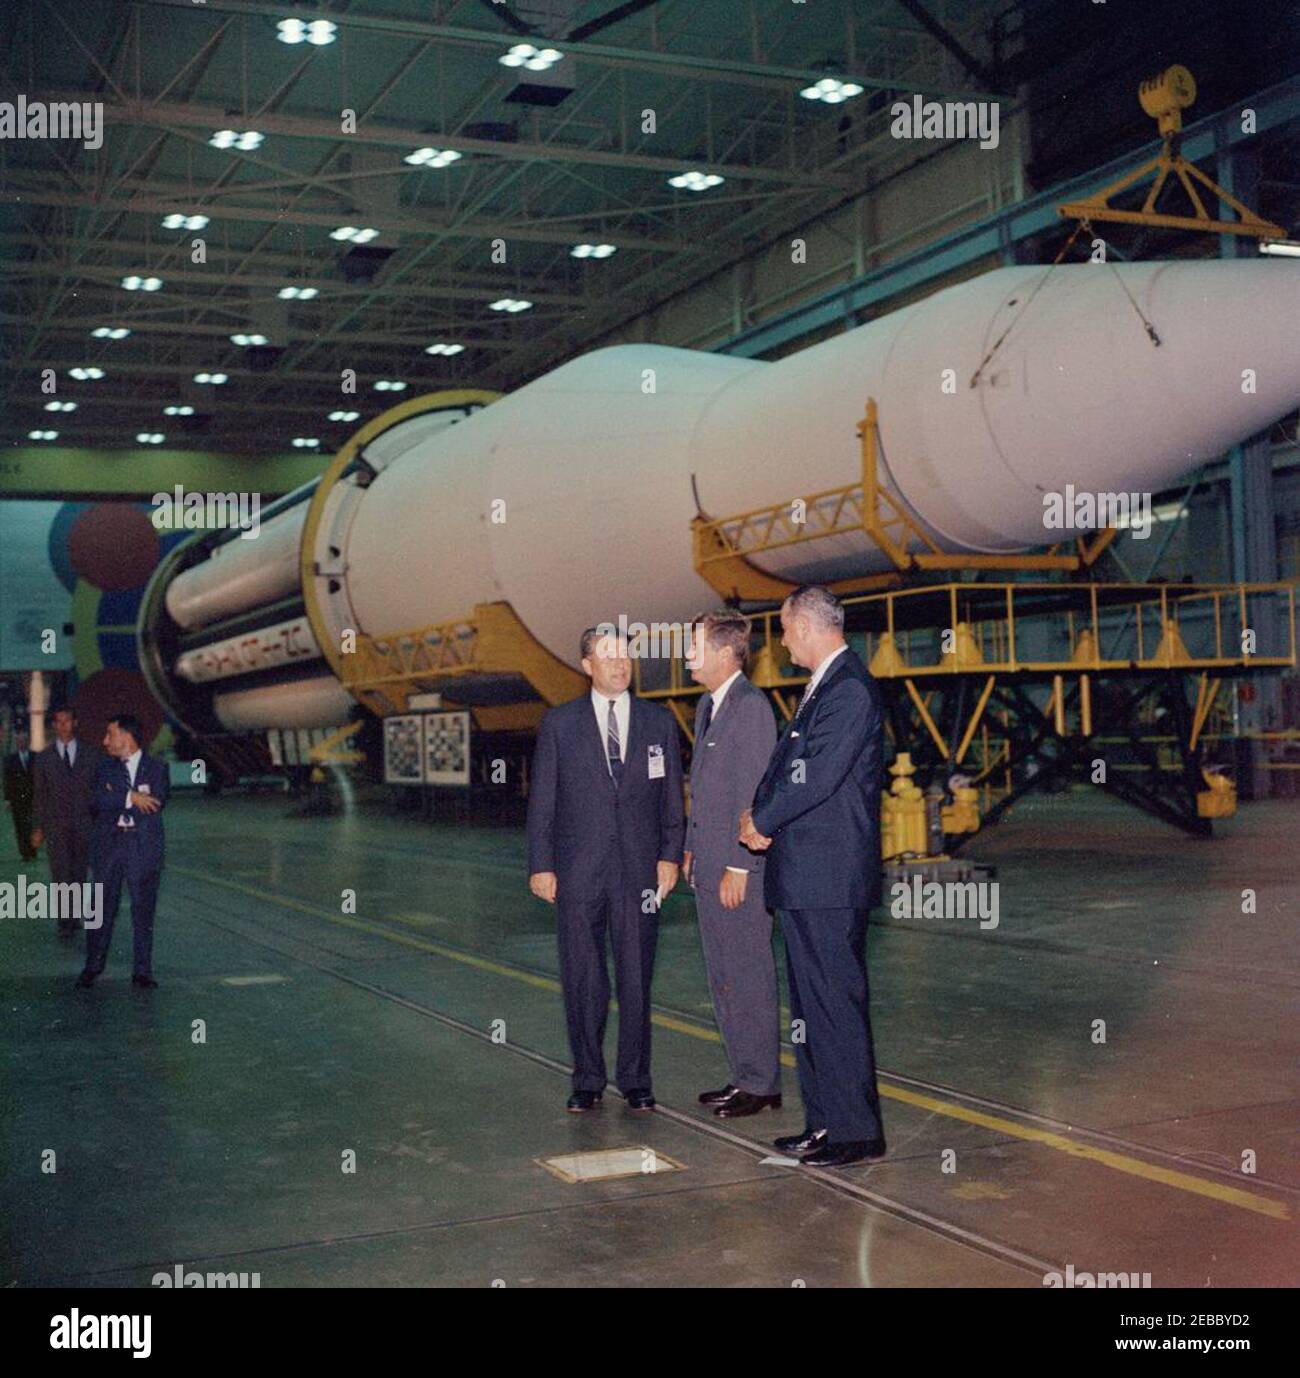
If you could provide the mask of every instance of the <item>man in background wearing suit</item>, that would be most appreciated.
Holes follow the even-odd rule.
[[[767,697],[744,676],[750,648],[750,621],[742,614],[723,608],[695,619],[690,667],[693,678],[707,689],[697,705],[684,878],[693,886],[714,1011],[731,1067],[731,1081],[719,1090],[703,1092],[698,1099],[722,1118],[742,1117],[780,1106],[779,1003],[772,940],[773,919],[763,900],[764,857],[737,842],[737,825],[767,767],[778,734]]]
[[[603,1044],[610,994],[606,963],[606,933],[612,942],[620,1025],[615,1081],[632,1110],[652,1110],[650,992],[657,938],[659,905],[677,883],[684,829],[679,735],[670,712],[630,695],[631,665],[626,644],[604,624],[581,634],[581,666],[592,682],[590,693],[549,710],[542,721],[532,764],[527,823],[530,883],[533,895],[557,906],[559,959],[568,1035],[574,1066],[568,1110],[578,1114],[598,1105],[607,1080]]]
[[[37,844],[33,838],[33,757],[29,749],[27,732],[17,729],[14,733],[14,751],[5,757],[3,776],[3,795],[11,810],[14,830],[20,856],[23,861],[34,859]]]
[[[780,909],[787,956],[792,1019],[796,1025],[796,1061],[807,1120],[803,1134],[775,1140],[777,1147],[815,1165],[836,1167],[877,1160],[885,1154],[869,1014],[865,942],[867,913],[881,901],[880,809],[883,768],[883,723],[879,690],[859,658],[845,643],[843,609],[828,589],[805,585],[789,596],[781,609],[782,641],[794,663],[812,672],[796,714],[778,743],[749,810],[742,815],[740,839],[767,854],[765,892],[768,905]]]
[[[142,752],[143,727],[134,715],[123,712],[110,719],[103,743],[109,759],[100,762],[93,782],[90,805],[96,822],[91,854],[96,882],[104,884],[101,927],[87,930],[87,963],[76,984],[87,989],[104,970],[123,884],[130,894],[134,947],[132,984],[150,990],[158,985],[152,975],[153,920],[163,861],[164,833],[161,814],[170,792],[166,764]]]
[[[87,879],[93,820],[89,800],[102,753],[78,737],[75,712],[69,708],[54,709],[51,719],[55,740],[35,757],[34,784],[35,823],[34,844],[46,848],[53,883],[83,885]],[[77,927],[73,919],[59,917],[58,934],[67,938],[74,935]]]

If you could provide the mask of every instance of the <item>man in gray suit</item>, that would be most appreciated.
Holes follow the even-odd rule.
[[[76,712],[68,707],[54,710],[50,719],[55,740],[34,758],[34,813],[36,829],[32,837],[35,846],[46,845],[52,880],[56,883],[83,885],[87,879],[93,819],[90,808],[92,785],[102,755],[96,747],[78,738]],[[75,919],[60,915],[58,922],[59,936],[70,937],[76,933]]]
[[[764,905],[763,858],[736,841],[739,816],[750,807],[778,737],[768,699],[744,676],[750,647],[750,619],[726,608],[696,618],[689,665],[694,679],[708,690],[697,706],[691,776],[691,808],[684,859],[687,881],[693,886],[715,1014],[731,1066],[731,1081],[721,1089],[702,1093],[698,1100],[724,1119],[780,1108],[779,1003],[772,944],[773,918]]]

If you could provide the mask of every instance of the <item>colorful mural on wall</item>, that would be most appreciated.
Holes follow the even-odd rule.
[[[113,711],[130,711],[139,716],[155,751],[171,744],[162,709],[147,688],[137,663],[135,625],[145,585],[161,558],[188,533],[155,531],[147,504],[118,501],[78,502],[9,501],[0,503],[0,588],[6,590],[0,608],[0,671],[19,672],[37,669],[55,672],[58,698],[70,701],[78,712],[84,734],[99,736]]]

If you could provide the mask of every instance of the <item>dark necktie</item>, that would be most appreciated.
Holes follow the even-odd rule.
[[[72,753],[69,746],[65,746],[63,750],[64,763],[69,771],[73,770],[74,764]]]
[[[624,765],[622,758],[619,733],[614,700],[610,700],[608,706],[607,729],[607,748],[610,772],[616,786],[621,784]]]
[[[698,732],[698,736],[701,740],[707,732],[712,720],[714,708],[713,694],[709,694],[705,696],[702,718]]]

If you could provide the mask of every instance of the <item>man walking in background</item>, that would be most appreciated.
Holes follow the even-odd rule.
[[[53,883],[81,885],[86,883],[94,819],[90,806],[91,791],[101,758],[100,750],[78,738],[76,712],[70,708],[59,708],[51,713],[54,741],[34,758],[34,846],[45,846]],[[75,920],[61,916],[58,921],[59,936],[70,937],[76,933]]]
[[[141,744],[144,729],[133,714],[121,713],[110,719],[103,743],[109,758],[100,762],[92,785],[91,808],[96,823],[91,856],[96,882],[104,885],[102,919],[99,929],[88,929],[86,965],[76,984],[87,989],[104,970],[123,884],[130,894],[133,932],[133,986],[146,989],[156,988],[152,967],[153,922],[164,854],[164,832],[161,814],[169,795],[169,778],[165,763],[144,754]]]
[[[14,831],[20,857],[24,861],[33,859],[36,854],[36,844],[33,838],[33,802],[34,798],[33,759],[30,749],[27,731],[19,729],[14,732],[14,751],[5,757],[3,775],[3,795],[11,810]]]
[[[697,1099],[721,1118],[741,1117],[780,1107],[779,1004],[772,940],[773,920],[763,896],[764,854],[751,851],[736,840],[737,821],[752,801],[777,739],[775,720],[766,696],[744,676],[750,650],[750,621],[743,614],[723,609],[696,618],[689,669],[707,691],[697,704],[685,862],[686,881],[694,887],[701,937],[716,1020],[730,1062],[731,1080],[722,1088],[702,1093]]]
[[[865,943],[867,913],[881,901],[880,803],[883,772],[883,725],[880,692],[861,661],[844,640],[844,610],[827,588],[805,585],[790,595],[781,609],[782,641],[794,663],[812,672],[797,712],[778,743],[749,810],[741,816],[740,841],[767,853],[765,892],[768,905],[780,909],[786,950],[797,1065],[807,1119],[804,1133],[776,1140],[777,1147],[815,1165],[836,1167],[876,1160],[885,1154],[869,1014]]]
[[[603,1044],[610,994],[606,963],[606,933],[612,943],[619,1016],[616,1082],[631,1109],[652,1111],[650,993],[657,939],[659,906],[677,883],[684,830],[680,750],[677,726],[668,709],[636,699],[629,691],[632,669],[626,642],[602,625],[581,634],[581,666],[592,682],[590,693],[549,710],[541,722],[530,778],[527,829],[531,891],[535,896],[557,906],[560,969],[569,1041],[574,1065],[569,1111],[580,1114],[599,1103],[607,1079]]]

